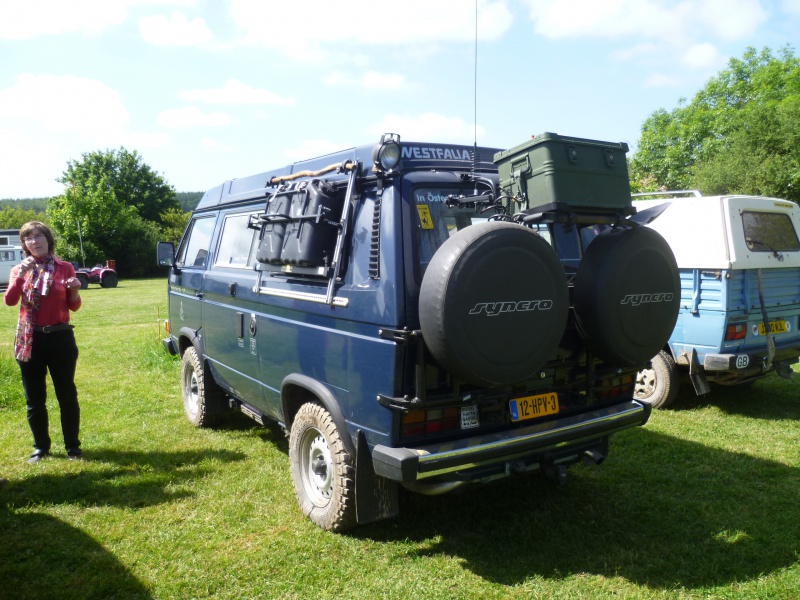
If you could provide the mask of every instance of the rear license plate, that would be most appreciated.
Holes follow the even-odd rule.
[[[548,415],[557,414],[559,410],[558,394],[551,392],[520,398],[510,400],[509,404],[512,421],[519,421],[537,418]]]
[[[479,417],[477,405],[461,406],[460,418],[461,416],[461,429],[475,428],[479,426]]]
[[[790,326],[788,322],[782,320],[780,321],[773,321],[769,323],[770,333],[774,334],[785,333],[790,331]],[[766,335],[766,329],[763,323],[758,323],[758,335]]]

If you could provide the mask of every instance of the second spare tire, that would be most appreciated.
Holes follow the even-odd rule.
[[[420,288],[419,309],[420,325],[427,346],[440,365],[465,382],[486,387],[494,387],[516,383],[534,375],[554,354],[565,329],[569,308],[569,296],[566,276],[558,258],[549,244],[531,229],[510,222],[490,221],[465,228],[452,236],[437,250],[427,268]]]
[[[664,348],[675,326],[680,306],[680,281],[677,265],[670,247],[660,234],[644,226],[629,229],[617,228],[603,233],[593,240],[586,250],[574,280],[574,308],[578,325],[588,348],[602,360],[621,367],[637,365],[648,361]]]

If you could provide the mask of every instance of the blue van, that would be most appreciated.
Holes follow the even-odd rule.
[[[677,396],[681,373],[688,374],[698,395],[710,393],[709,382],[724,386],[747,384],[774,373],[790,379],[800,355],[800,209],[795,203],[781,199],[741,195],[703,196],[697,191],[668,193],[667,197],[633,202],[638,209],[632,220],[659,232],[672,248],[679,268],[681,284],[680,313],[674,330],[666,346],[654,356],[651,367],[640,372],[635,397],[657,408],[668,406]]]
[[[289,436],[289,463],[300,508],[320,528],[337,531],[398,513],[398,485],[428,495],[518,475],[538,473],[563,484],[569,464],[599,464],[607,457],[609,435],[647,422],[650,406],[633,398],[636,374],[665,343],[677,316],[678,278],[674,257],[661,236],[647,228],[629,226],[630,196],[625,185],[622,198],[609,198],[603,182],[627,177],[626,145],[547,138],[566,165],[545,177],[581,177],[574,204],[568,197],[542,199],[516,185],[523,174],[501,150],[457,145],[401,142],[398,135],[388,133],[378,142],[243,178],[227,181],[204,194],[177,248],[168,242],[158,244],[159,263],[168,268],[169,333],[164,346],[182,359],[181,387],[186,416],[194,426],[206,426],[226,410],[238,410],[259,423],[277,422]],[[584,249],[585,233],[600,223],[611,227]],[[502,182],[495,159],[505,171]]]

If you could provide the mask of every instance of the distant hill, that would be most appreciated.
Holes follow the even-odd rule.
[[[21,199],[0,199],[0,209],[9,206],[29,210],[33,210],[38,213],[45,212],[47,203],[50,198],[25,198]],[[176,195],[181,208],[185,212],[190,212],[194,210],[205,192],[177,192]]]
[[[44,212],[46,209],[47,202],[50,198],[26,198],[22,199],[4,199],[0,200],[0,209],[9,206],[26,210],[33,210],[38,213]]]

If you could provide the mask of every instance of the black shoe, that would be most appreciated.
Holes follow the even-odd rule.
[[[27,459],[28,464],[34,464],[49,454],[49,451],[46,451],[38,449],[33,452],[28,460]]]
[[[68,460],[74,461],[77,460],[82,460],[83,456],[81,450],[71,450],[67,452],[68,458]]]

